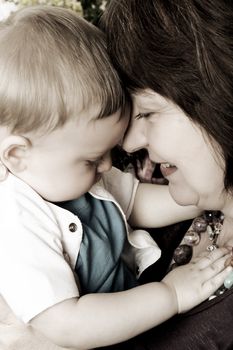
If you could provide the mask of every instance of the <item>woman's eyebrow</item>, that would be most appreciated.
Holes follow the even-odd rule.
[[[102,152],[104,151],[100,152],[95,152],[91,153],[91,152],[87,154],[88,159],[89,158],[94,158],[92,159],[97,158],[99,158],[103,156],[106,152]]]

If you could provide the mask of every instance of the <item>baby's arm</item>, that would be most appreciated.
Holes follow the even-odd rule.
[[[0,349],[3,350],[67,350],[67,348],[62,348],[54,344],[39,332],[29,325],[26,325],[14,316],[14,315],[2,297],[0,295]]]
[[[161,185],[144,183],[140,183],[138,186],[131,215],[129,221],[130,224],[135,227],[160,227],[169,225],[178,222],[193,218],[199,215],[201,212],[197,207],[193,206],[181,206],[176,203],[171,196],[169,192],[168,185]]]
[[[130,338],[155,326],[166,320],[178,312],[183,312],[193,307],[208,298],[215,290],[221,286],[226,276],[232,268],[224,268],[224,263],[227,256],[227,249],[218,249],[207,256],[195,260],[195,262],[178,268],[169,273],[161,283],[152,283],[137,287],[124,292],[101,294],[91,294],[78,298],[70,299],[60,303],[48,309],[37,316],[31,322],[32,326],[41,332],[55,343],[61,346],[79,349],[89,349],[101,346],[105,346],[123,341]]]

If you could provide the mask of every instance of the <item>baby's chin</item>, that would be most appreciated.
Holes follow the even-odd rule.
[[[78,191],[77,193],[73,192],[69,194],[67,192],[63,194],[64,193],[59,194],[59,193],[43,195],[41,195],[42,198],[47,201],[55,204],[58,203],[70,201],[75,200],[79,198],[87,192],[89,191],[81,191],[83,192]]]

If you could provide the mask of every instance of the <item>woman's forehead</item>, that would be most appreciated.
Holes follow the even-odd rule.
[[[150,89],[144,89],[146,90],[141,90],[136,93],[132,94],[132,96],[133,104],[137,106],[138,108],[142,109],[146,109],[150,110],[155,108],[158,109],[166,107],[168,104],[172,103],[172,102]]]

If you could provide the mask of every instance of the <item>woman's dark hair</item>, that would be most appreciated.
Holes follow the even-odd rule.
[[[101,26],[107,35],[109,53],[123,81],[131,92],[149,88],[176,103],[188,117],[201,126],[221,147],[222,154],[225,160],[225,188],[233,191],[233,0],[138,0],[111,0],[102,18]]]

